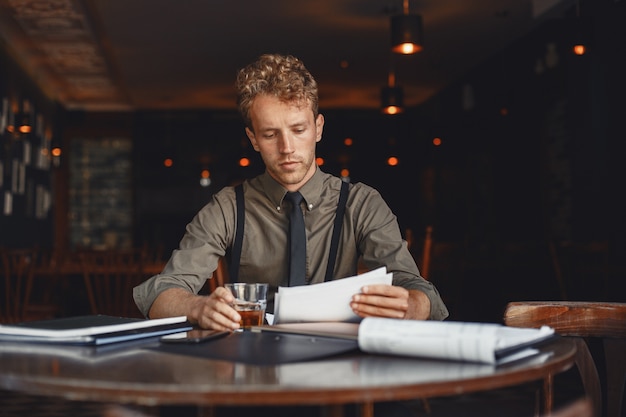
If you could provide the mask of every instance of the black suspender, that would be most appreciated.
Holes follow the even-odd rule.
[[[335,216],[333,231],[329,256],[325,278],[325,281],[331,281],[333,278],[334,268],[336,260],[336,255],[338,250],[339,240],[343,222],[345,210],[349,189],[349,182],[342,181],[340,196],[336,212],[336,218]]]
[[[235,188],[237,211],[236,232],[230,262],[229,272],[230,282],[237,282],[238,276],[242,245],[245,219],[245,205],[243,193],[243,184],[238,184]],[[349,182],[342,181],[340,195],[335,217],[327,267],[325,281],[332,281],[333,275],[341,232],[349,190]]]
[[[229,280],[232,282],[238,282],[238,276],[241,253],[245,220],[245,205],[243,193],[243,186],[241,183],[235,186],[237,210],[236,230],[235,239],[231,255],[229,271]]]

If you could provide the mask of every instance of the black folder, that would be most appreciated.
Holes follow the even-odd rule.
[[[358,341],[346,339],[282,333],[242,331],[232,333],[225,337],[199,344],[172,344],[162,343],[157,347],[147,347],[146,349],[175,354],[185,355],[210,359],[224,360],[255,365],[274,365],[286,363],[308,361],[341,354],[358,350]]]

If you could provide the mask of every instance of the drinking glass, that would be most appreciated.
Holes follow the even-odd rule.
[[[233,306],[241,316],[240,325],[242,329],[248,329],[253,326],[258,326],[263,325],[267,302],[267,295],[268,283],[228,283],[224,285],[232,294],[236,298]]]

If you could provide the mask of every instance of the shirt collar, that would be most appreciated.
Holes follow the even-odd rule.
[[[302,194],[307,206],[307,209],[312,208],[317,206],[320,200],[322,192],[324,180],[324,173],[317,166],[314,174],[298,191]],[[272,178],[266,170],[260,177],[260,182],[267,196],[275,207],[281,207],[284,198],[287,192],[286,189]]]

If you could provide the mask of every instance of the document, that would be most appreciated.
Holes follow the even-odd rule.
[[[13,325],[0,325],[0,341],[78,344],[87,345],[100,345],[152,337],[189,330],[192,328],[185,316],[174,317],[159,319],[143,319],[109,316],[103,315],[80,316],[18,323]]]
[[[253,332],[264,332],[287,333],[323,337],[327,337],[354,340],[358,340],[358,334],[359,324],[347,322],[304,322],[302,323],[288,323],[271,325],[253,326],[249,329]]]
[[[350,309],[350,302],[353,295],[361,292],[361,288],[366,285],[379,284],[392,284],[392,274],[387,272],[385,266],[374,270],[355,276],[317,284],[292,287],[279,287],[275,297],[275,302],[273,324],[300,322],[324,322],[328,321],[343,322],[357,322],[361,319]]]
[[[385,318],[365,318],[360,323],[358,333],[358,346],[364,352],[472,362],[498,365],[536,355],[540,352],[535,346],[556,336],[553,329],[545,325],[539,329],[509,327],[494,323],[485,323],[405,320]]]

